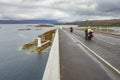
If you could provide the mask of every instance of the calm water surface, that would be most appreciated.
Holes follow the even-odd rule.
[[[44,28],[41,30],[35,30],[34,26],[36,25],[34,24],[30,26],[32,29],[33,30],[18,31],[18,29],[29,27],[28,26],[28,24],[3,24],[5,25],[0,25],[1,29],[0,27],[0,80],[41,80],[42,78],[45,67],[48,57],[48,52],[44,52],[37,54],[30,54],[29,55],[28,50],[22,50],[24,51],[19,50],[20,46],[25,43],[27,43],[31,41],[38,36],[38,35],[43,33],[48,30],[53,29],[51,28]]]

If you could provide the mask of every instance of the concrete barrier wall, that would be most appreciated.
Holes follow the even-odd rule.
[[[60,69],[59,56],[59,39],[58,30],[57,28],[55,35],[55,36],[51,49],[48,60],[44,73],[42,80],[60,80]]]

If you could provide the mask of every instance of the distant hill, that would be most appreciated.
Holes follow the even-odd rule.
[[[54,24],[59,23],[55,20],[0,20],[0,24]]]
[[[62,24],[69,25],[73,25],[86,26],[120,26],[120,19],[112,19],[110,20],[92,20],[80,21],[72,22],[64,23]]]

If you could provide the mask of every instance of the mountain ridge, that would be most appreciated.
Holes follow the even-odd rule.
[[[0,20],[0,24],[54,24],[59,22],[55,20]]]
[[[73,25],[86,26],[120,26],[120,19],[111,19],[107,20],[92,20],[78,21],[72,22],[62,23],[65,25]]]

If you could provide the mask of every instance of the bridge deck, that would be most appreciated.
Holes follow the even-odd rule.
[[[61,80],[112,80],[112,76],[111,78],[110,76],[106,70],[102,67],[101,68],[101,64],[99,64],[99,62],[90,56],[90,52],[86,50],[78,43],[77,43],[68,36],[69,34],[67,35],[64,31],[60,30],[59,35],[60,33],[60,37],[59,40],[60,38],[59,44],[60,42],[60,68]]]

